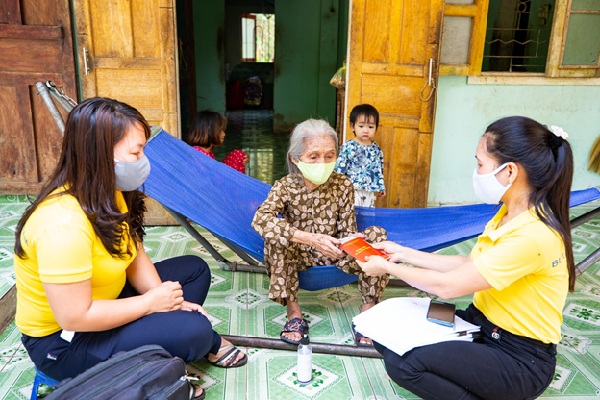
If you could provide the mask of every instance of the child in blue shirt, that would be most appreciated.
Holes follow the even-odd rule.
[[[383,169],[383,152],[373,138],[377,130],[379,121],[379,114],[376,108],[369,104],[362,104],[354,107],[350,114],[350,125],[355,137],[345,142],[341,148],[335,168],[335,172],[347,175],[353,183],[355,190],[355,205],[369,207],[374,207],[375,198],[385,196],[385,189]]]

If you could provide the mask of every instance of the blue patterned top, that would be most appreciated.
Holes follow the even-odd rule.
[[[353,183],[355,189],[358,189],[373,192],[380,192],[385,191],[383,168],[383,152],[375,141],[370,145],[363,145],[354,140],[348,140],[343,145],[340,151],[335,168],[335,172],[347,175]]]

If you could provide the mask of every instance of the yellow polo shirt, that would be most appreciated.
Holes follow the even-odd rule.
[[[475,266],[492,288],[475,293],[473,303],[495,325],[514,334],[536,339],[546,343],[558,343],[561,338],[562,312],[567,296],[569,279],[564,245],[560,236],[537,217],[533,208],[520,214],[504,225],[497,228],[499,222],[506,213],[504,204],[499,211],[487,225],[470,254]]]
[[[15,255],[15,267],[17,294],[16,325],[23,334],[34,337],[43,337],[61,330],[52,312],[42,283],[65,284],[90,280],[93,299],[116,299],[126,283],[126,269],[138,253],[135,248],[133,258],[113,258],[96,235],[92,226],[76,198],[69,194],[44,200],[27,220],[21,234],[21,241],[26,257],[23,259]],[[127,208],[122,193],[117,191],[116,199],[120,211],[126,212]],[[127,241],[132,239],[127,234]],[[61,192],[62,188],[54,192]]]

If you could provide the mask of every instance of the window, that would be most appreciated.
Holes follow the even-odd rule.
[[[242,36],[241,40],[242,48],[242,62],[274,62],[274,57],[275,21],[275,14],[243,14],[241,17],[241,28]]]
[[[446,0],[440,57],[440,73],[444,75],[461,75],[478,76],[483,75],[561,77],[600,77],[600,0]]]
[[[254,15],[250,14],[246,14],[241,17],[242,31],[242,61],[248,61],[252,62],[256,61],[256,40],[255,36],[256,28],[256,19]]]
[[[482,66],[482,71],[531,72],[545,72],[553,16],[555,7],[554,0],[543,3],[531,0],[510,0],[496,1],[492,0],[489,5],[485,43]]]

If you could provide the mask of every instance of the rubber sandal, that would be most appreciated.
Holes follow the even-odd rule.
[[[356,330],[355,324],[353,323],[351,327],[352,332],[356,346],[361,347],[373,347],[373,343],[365,343],[361,341],[366,338],[368,338]]]
[[[205,399],[206,395],[206,391],[204,388],[202,392],[200,395],[192,397],[192,400],[201,400]],[[194,395],[195,395],[197,387],[195,386],[193,386],[194,391]]]
[[[240,367],[246,364],[248,360],[247,354],[244,354],[244,357],[236,362],[237,357],[241,351],[237,347],[231,344],[221,348],[219,351],[226,349],[231,349],[228,351],[216,361],[212,361],[208,360],[211,365],[222,368],[235,368]]]
[[[306,334],[308,334],[309,330],[308,322],[306,319],[302,319],[298,317],[294,317],[286,322],[280,334],[280,339],[285,342],[296,345],[300,344],[300,340],[293,340],[283,335],[285,333],[299,333],[302,337]]]

